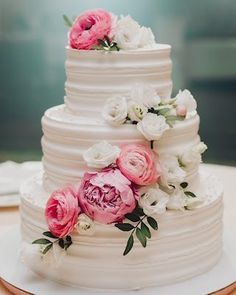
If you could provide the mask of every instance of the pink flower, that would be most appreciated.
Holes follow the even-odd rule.
[[[74,227],[77,222],[78,216],[81,211],[78,204],[78,199],[74,191],[69,187],[64,188],[53,192],[52,194],[47,202],[45,211],[45,215],[48,226],[51,233],[57,237],[62,238],[69,234],[73,231]]]
[[[183,105],[178,105],[176,108],[176,112],[178,116],[185,117],[186,117],[187,112],[187,108]]]
[[[101,9],[96,9],[98,10],[93,10],[87,11],[80,15],[75,21],[69,33],[69,43],[72,48],[78,49],[91,50],[94,45],[98,45],[98,39],[104,39],[104,36],[108,36],[111,32],[113,24],[113,18],[110,13],[106,11]]]
[[[79,192],[79,200],[80,206],[84,213],[94,220],[104,224],[109,224],[115,222],[122,221],[125,214],[132,212],[135,208],[137,202],[138,196],[139,198],[138,192],[132,183],[116,168],[107,168],[97,173],[85,173],[84,177],[82,180]]]
[[[156,165],[158,160],[157,155],[147,146],[139,144],[132,144],[128,145],[121,146],[121,152],[117,160],[117,164],[121,172],[130,180],[136,184],[141,185],[149,185],[153,184],[157,182],[160,176],[160,171],[157,171],[158,164]]]

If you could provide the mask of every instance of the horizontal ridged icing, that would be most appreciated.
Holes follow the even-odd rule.
[[[80,51],[69,48],[66,49],[67,57],[65,66],[67,78],[65,85],[66,94],[65,99],[65,103],[70,111],[79,115],[94,116],[100,116],[101,108],[104,104],[107,98],[119,94],[127,94],[136,83],[142,83],[152,85],[160,96],[164,98],[169,98],[172,90],[172,84],[171,75],[172,63],[170,57],[171,46],[163,44],[157,44],[153,49],[139,50],[134,50],[115,52],[93,51]]]
[[[112,144],[117,145],[133,143],[140,143],[147,144],[147,142],[137,129],[135,125],[126,124],[115,128],[108,125],[102,120],[82,117],[74,115],[68,112],[65,107],[62,105],[47,110],[42,120],[42,123],[44,135],[42,139],[42,145],[44,156],[43,161],[45,172],[45,184],[52,182],[58,186],[68,183],[73,183],[83,176],[84,173],[88,168],[82,157],[83,152],[96,143],[102,140],[106,140]],[[199,142],[198,130],[199,128],[199,117],[195,116],[182,122],[177,122],[174,127],[166,131],[160,140],[156,143],[154,148],[159,154],[163,152],[176,155],[193,146]],[[194,167],[196,168],[189,172],[189,176],[195,177],[197,173],[198,167]]]
[[[122,256],[128,234],[120,231],[112,225],[106,225],[96,224],[96,233],[92,236],[84,236],[72,235],[74,243],[68,250],[68,254],[63,258],[62,265],[57,268],[45,267],[40,258],[34,257],[34,262],[27,260],[27,252],[25,259],[31,268],[45,276],[63,283],[84,287],[100,289],[137,289],[153,285],[169,284],[195,276],[208,270],[217,262],[221,254],[222,246],[222,187],[216,178],[201,171],[201,185],[205,195],[205,203],[200,207],[191,211],[169,211],[157,219],[159,223],[159,230],[154,233],[145,250],[135,241],[134,249],[126,257]],[[40,237],[46,227],[43,210],[48,194],[42,188],[40,177],[28,181],[22,189],[22,201],[21,208],[23,240],[30,243],[35,239]]]

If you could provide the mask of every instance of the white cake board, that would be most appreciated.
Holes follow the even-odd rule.
[[[159,294],[164,295],[171,295],[175,294],[188,295],[203,295],[217,291],[231,284],[236,281],[236,237],[235,232],[225,231],[224,236],[224,249],[222,257],[218,264],[210,271],[204,274],[180,283],[167,286],[148,288],[137,291],[118,291],[114,292],[108,291],[96,291],[80,289],[77,289],[59,284],[45,279],[35,274],[22,263],[20,255],[21,240],[19,227],[13,227],[9,232],[0,236],[0,277],[13,286],[20,289],[33,294],[56,295],[95,295],[99,294],[104,295],[112,293],[118,295],[136,294],[139,295],[155,295]]]

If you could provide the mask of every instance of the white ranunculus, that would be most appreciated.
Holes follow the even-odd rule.
[[[106,141],[102,141],[94,145],[84,152],[83,157],[86,162],[88,167],[101,168],[107,167],[108,166],[113,163],[115,163],[120,153],[120,148],[117,146],[113,146]]]
[[[169,200],[167,204],[167,209],[174,210],[179,210],[183,211],[185,206],[186,206],[186,197],[182,189],[178,188],[177,188],[173,190],[173,191],[169,196]]]
[[[169,199],[168,194],[161,190],[158,186],[148,187],[146,187],[141,190],[141,196],[139,200],[139,206],[144,209],[143,210],[146,215],[151,216],[156,214],[160,215],[166,212],[166,206]]]
[[[192,116],[196,114],[197,103],[193,96],[189,90],[186,89],[182,91],[180,90],[175,99],[176,99],[176,105],[179,106],[183,106],[186,108],[187,112],[187,117]]]
[[[159,155],[159,159],[161,167],[161,171],[162,171],[160,180],[162,185],[163,186],[169,188],[170,185],[174,185],[179,184],[184,181],[184,180],[186,176],[186,172],[182,169],[179,166],[178,158],[176,156],[167,154],[161,154],[163,155]]]
[[[120,49],[128,50],[131,49],[136,49],[139,47],[141,31],[140,25],[133,19],[132,19],[130,15],[126,16],[121,16],[120,20],[117,22],[116,31],[114,38],[114,40],[117,44]]]
[[[169,129],[169,125],[166,122],[166,120],[164,116],[156,116],[158,115],[152,113],[148,113],[137,125],[137,129],[141,132],[146,139],[150,141],[160,139],[162,135],[165,131]]]
[[[136,103],[135,101],[130,101],[128,104],[128,116],[131,121],[133,121],[138,122],[142,120],[146,114],[147,114],[148,110],[144,105]]]
[[[151,29],[146,27],[141,27],[140,32],[140,38],[139,47],[141,48],[149,46],[153,46],[155,43],[155,38],[153,33]]]
[[[78,220],[77,227],[76,227],[79,234],[82,235],[93,235],[95,231],[95,226],[93,220],[89,218],[86,214],[82,213],[84,214],[80,214]]]
[[[183,164],[184,168],[189,169],[194,167],[198,165],[202,160],[201,154],[207,149],[207,146],[202,142],[199,143],[199,144],[183,152],[179,157],[181,164]]]
[[[126,97],[120,96],[115,96],[111,98],[110,98],[107,100],[102,112],[103,118],[110,124],[114,126],[118,126],[124,123],[127,117],[127,114],[128,110]]]
[[[161,101],[161,98],[157,95],[156,91],[152,86],[143,84],[136,84],[132,87],[130,97],[131,101],[135,101],[136,102],[140,105],[143,105],[149,109],[153,107],[153,108],[157,108]]]

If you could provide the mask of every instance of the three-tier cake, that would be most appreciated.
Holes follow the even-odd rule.
[[[65,104],[46,110],[42,120],[43,134],[42,142],[44,171],[23,184],[21,205],[23,252],[24,261],[32,270],[50,279],[72,286],[99,289],[134,289],[171,283],[187,279],[207,271],[215,265],[221,256],[222,246],[222,188],[217,179],[200,168],[201,155],[207,148],[198,135],[199,125],[196,100],[188,90],[181,91],[174,97],[170,96],[172,91],[170,45],[156,43],[151,28],[142,27],[129,16],[118,17],[101,9],[84,12],[73,23],[65,16],[65,21],[71,26],[68,37],[66,64]]]

